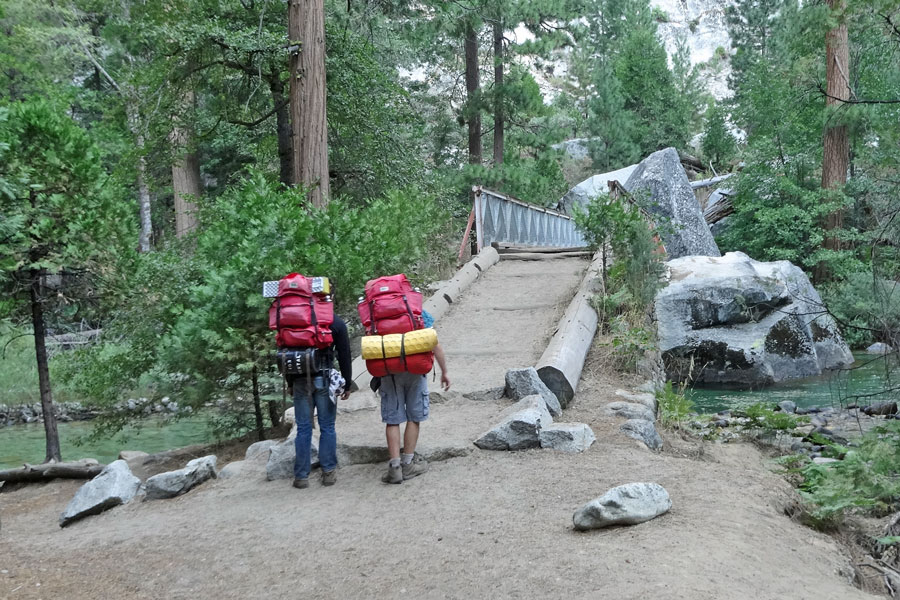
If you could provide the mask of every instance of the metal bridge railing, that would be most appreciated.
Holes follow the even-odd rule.
[[[588,246],[588,244],[576,229],[572,218],[556,211],[528,204],[502,194],[473,186],[474,206],[473,210],[478,251],[494,242],[527,246],[557,247],[564,248]]]

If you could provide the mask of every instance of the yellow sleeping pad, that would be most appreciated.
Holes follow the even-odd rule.
[[[437,333],[432,327],[409,332],[404,334],[390,334],[383,336],[374,335],[361,337],[362,359],[368,360],[400,357],[404,349],[406,355],[418,354],[431,351],[438,343]]]

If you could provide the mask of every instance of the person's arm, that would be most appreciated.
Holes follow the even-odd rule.
[[[332,325],[332,333],[336,352],[341,374],[345,381],[345,391],[342,397],[346,399],[349,395],[352,382],[352,363],[349,339],[346,323],[339,316],[335,315]]]
[[[441,385],[444,390],[449,390],[451,383],[448,376],[444,352],[440,344],[438,343],[433,350],[435,358],[441,370]]]

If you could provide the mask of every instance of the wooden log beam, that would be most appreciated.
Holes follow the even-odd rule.
[[[707,179],[690,182],[691,188],[695,190],[698,189],[712,186],[722,182],[732,177],[735,173],[730,173]]]
[[[437,320],[447,312],[452,304],[457,301],[464,291],[486,271],[501,260],[497,250],[491,247],[486,247],[476,256],[467,263],[448,281],[425,302],[423,308],[427,311]],[[370,393],[369,386],[372,379],[366,368],[365,361],[360,356],[353,361],[352,368],[354,376],[353,382],[360,390],[351,395],[348,401],[338,402],[338,409],[343,412],[349,412],[357,410],[373,408],[377,405],[377,397]]]
[[[598,316],[590,304],[590,299],[596,292],[601,279],[602,257],[598,251],[587,271],[577,292],[569,305],[547,347],[535,367],[541,380],[555,393],[562,407],[566,408],[573,401],[585,360],[598,326]]]
[[[82,479],[91,479],[100,474],[105,466],[94,461],[86,460],[66,463],[48,463],[36,465],[25,464],[23,468],[0,471],[0,482],[16,483],[48,481],[55,478]]]
[[[494,246],[502,257],[508,254],[523,253],[534,253],[551,254],[571,252],[579,252],[586,251],[586,247],[569,247],[565,248],[545,247],[502,246]]]
[[[590,258],[593,254],[589,251],[575,251],[571,252],[549,253],[537,253],[525,252],[506,254],[502,255],[502,260],[534,261],[573,258]]]

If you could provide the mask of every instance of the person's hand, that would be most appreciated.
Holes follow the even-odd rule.
[[[352,392],[350,389],[346,389],[340,396],[341,400],[347,400]]]
[[[445,372],[442,372],[441,377],[441,385],[442,389],[446,391],[449,390],[451,383],[449,378]]]

